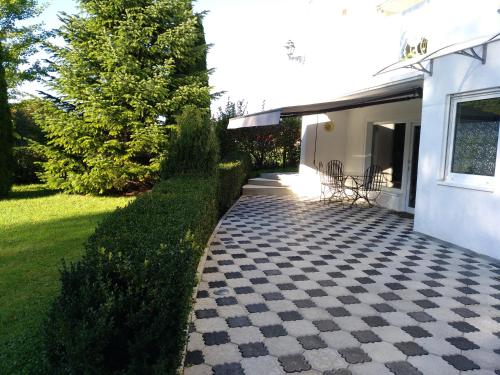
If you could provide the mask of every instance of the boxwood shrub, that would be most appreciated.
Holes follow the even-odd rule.
[[[193,177],[185,176],[170,179],[159,183],[152,192],[140,196],[132,203],[108,216],[99,226],[86,244],[85,254],[81,260],[71,265],[63,265],[61,276],[62,288],[49,313],[46,328],[46,347],[48,360],[54,373],[159,374],[175,374],[181,359],[197,266],[205,244],[217,221],[217,183],[214,177]]]

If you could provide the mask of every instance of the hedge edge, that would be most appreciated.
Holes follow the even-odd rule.
[[[226,217],[241,200],[241,195],[233,204],[224,214],[219,220],[208,240],[206,245],[204,249],[197,268],[196,275],[196,279],[197,281],[195,287],[193,288],[192,299],[195,300],[207,258],[211,245],[212,241],[217,233],[219,229]],[[189,341],[189,324],[193,321],[194,307],[195,303],[191,303],[191,310],[187,324],[186,329],[187,334],[183,351],[181,358],[182,358],[180,366],[177,371],[179,375],[183,375],[185,366],[184,365],[188,347]]]

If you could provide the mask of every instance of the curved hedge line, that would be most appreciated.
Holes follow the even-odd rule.
[[[86,244],[84,257],[77,263],[63,266],[61,273],[62,288],[50,311],[46,327],[46,346],[48,360],[54,373],[159,374],[174,374],[180,363],[186,332],[197,266],[204,247],[217,221],[220,203],[225,207],[234,199],[236,187],[230,188],[226,184],[242,183],[240,163],[222,166],[222,190],[216,177],[177,177],[158,183],[152,192],[141,196],[124,208],[118,209],[101,223]],[[229,193],[232,199],[224,199]]]

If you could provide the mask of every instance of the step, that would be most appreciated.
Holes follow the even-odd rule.
[[[260,177],[262,178],[274,180],[282,180],[284,177],[285,179],[288,177],[297,175],[297,172],[267,172],[265,173],[261,173]]]
[[[252,185],[248,184],[243,186],[242,191],[243,195],[275,195],[279,196],[288,195],[293,195],[293,193],[288,187],[280,186],[274,186]]]
[[[281,181],[277,179],[259,178],[253,178],[248,180],[248,184],[251,185],[270,186],[281,187],[285,186]]]

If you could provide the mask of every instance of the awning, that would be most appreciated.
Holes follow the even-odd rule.
[[[492,42],[500,40],[500,33],[495,34],[473,39],[465,42],[451,44],[433,51],[429,53],[411,58],[412,59],[402,60],[385,67],[373,75],[375,76],[381,74],[404,68],[412,69],[432,75],[432,67],[433,59],[452,54],[458,54],[467,56],[479,60],[484,64],[487,56],[487,45]]]
[[[299,116],[313,114],[319,114],[376,105],[422,98],[422,87],[423,79],[419,78],[394,83],[358,92],[327,102],[285,107],[281,108],[230,119],[228,129],[234,129],[248,127],[278,125],[281,117]]]
[[[267,111],[245,116],[233,118],[229,121],[228,129],[235,129],[239,128],[252,127],[274,125],[278,125],[280,121],[281,109],[274,109],[276,110]]]

